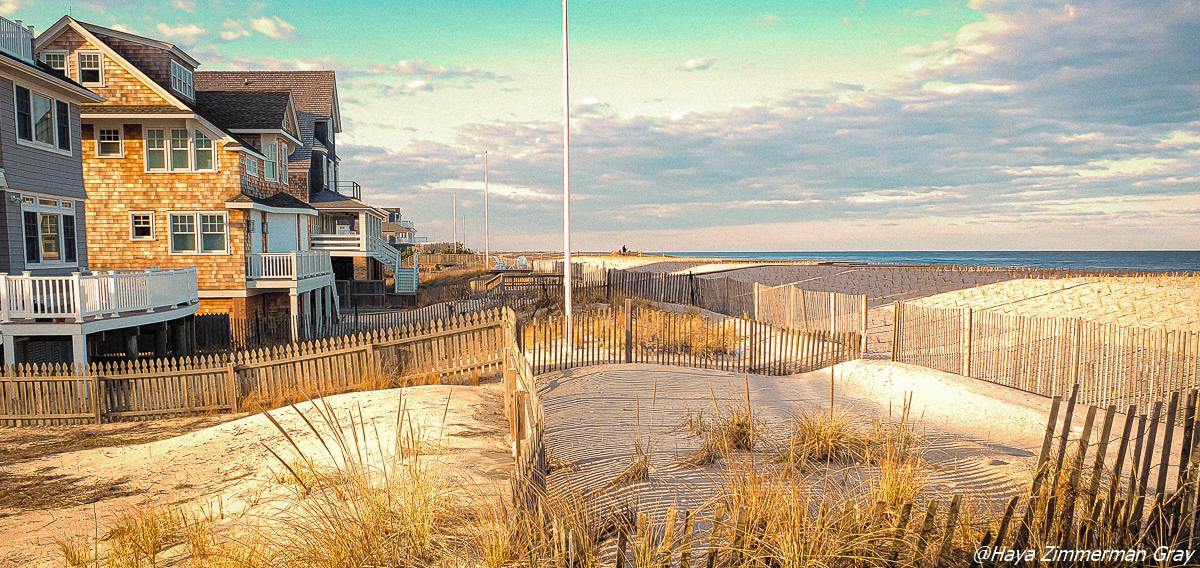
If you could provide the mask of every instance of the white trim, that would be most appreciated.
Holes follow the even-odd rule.
[[[76,59],[75,63],[76,67],[76,76],[77,82],[86,87],[105,87],[104,59],[104,55],[99,49],[90,49],[88,50],[79,50],[75,51]],[[82,78],[82,72],[84,69],[82,66],[82,55],[96,55],[98,62],[98,69],[94,69],[99,72],[99,80],[94,82],[85,82]]]
[[[284,208],[269,206],[254,202],[225,202],[226,207],[230,209],[237,209],[254,210],[271,213],[280,214],[290,214],[310,216],[315,217],[319,215],[318,211],[310,209],[288,208]]]
[[[303,142],[287,131],[282,129],[230,129],[229,132],[237,134],[245,133],[248,134],[267,134],[286,137],[287,141],[294,143],[297,148],[303,146]]]
[[[122,159],[125,157],[124,136],[123,127],[119,126],[116,128],[105,128],[95,125],[94,128],[95,156],[101,159]],[[118,140],[119,150],[117,154],[103,154],[100,152],[101,144],[101,131],[111,131],[115,130],[118,134]]]
[[[70,52],[67,50],[46,50],[42,52],[41,62],[49,66],[48,62],[46,62],[45,57],[51,55],[63,55],[63,69],[61,70],[64,76],[69,76],[69,56]]]
[[[228,212],[215,210],[173,210],[167,212],[167,247],[169,255],[174,256],[231,256],[230,237],[231,227]],[[203,233],[200,215],[218,215],[224,218],[225,235],[224,250],[216,251],[202,252]],[[195,224],[196,251],[174,251],[172,216],[187,216],[193,216]]]
[[[130,241],[156,241],[156,218],[155,211],[147,211],[140,210],[136,211],[129,211]],[[134,235],[134,224],[133,217],[136,215],[140,216],[147,215],[150,217],[150,236],[146,237],[139,237]]]
[[[107,99],[94,92],[56,76],[45,72],[37,68],[14,62],[10,63],[8,59],[0,57],[0,75],[16,82],[29,81],[44,85],[48,88],[63,95],[72,102],[77,103],[81,101],[92,102],[103,102]],[[10,75],[18,75],[24,78],[18,81]]]
[[[199,66],[200,62],[196,60],[173,44],[109,28],[87,24],[88,26],[105,30],[101,33],[131,42],[166,50],[171,52],[195,67]],[[69,23],[82,24],[69,16],[64,16],[35,39],[35,52],[55,34]]]
[[[85,113],[81,112],[81,118],[91,120],[116,119],[189,119],[196,118],[196,115],[189,113],[167,114],[113,113]]]
[[[79,267],[79,212],[75,204],[81,201],[79,198],[20,191],[11,191],[19,196],[19,205],[21,233],[20,245],[25,268],[29,270],[39,270],[57,268]],[[58,215],[58,232],[59,260],[45,261],[41,229],[41,220],[43,215]],[[25,221],[24,216],[27,212],[36,214],[38,222],[37,236],[39,253],[38,262],[30,262],[26,245]],[[72,217],[74,237],[74,261],[65,260],[67,248],[64,216]],[[48,205],[40,203],[43,199],[57,201],[60,205]],[[34,202],[28,205],[24,201],[25,196],[31,198]],[[63,201],[69,202],[66,206],[62,205]]]

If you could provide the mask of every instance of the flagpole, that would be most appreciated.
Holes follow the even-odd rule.
[[[484,176],[484,224],[485,268],[490,270],[492,266],[490,259],[489,221],[489,200],[488,177],[488,153],[485,149],[483,154]]]
[[[459,250],[457,228],[458,227],[457,208],[457,196],[456,192],[452,192],[452,218],[451,220],[453,252],[458,254]]]
[[[567,339],[566,345],[571,346],[572,312],[572,277],[571,254],[570,215],[570,109],[569,64],[568,15],[568,0],[562,0],[563,33],[562,37],[563,57],[563,135],[564,139],[563,154],[563,212],[564,216],[563,229],[563,241],[564,245],[563,258],[564,313],[566,321]]]

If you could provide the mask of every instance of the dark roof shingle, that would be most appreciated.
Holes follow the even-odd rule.
[[[270,207],[281,208],[296,209],[315,210],[315,208],[286,192],[280,192],[265,198],[256,197],[243,193],[228,200],[228,202],[251,202]]]
[[[325,117],[332,117],[336,79],[334,71],[197,71],[194,75],[195,89],[205,91],[286,91],[292,94],[298,110]]]
[[[226,130],[239,129],[282,129],[287,111],[289,96],[288,92],[258,92],[212,91],[197,90],[196,95],[197,110],[216,125]]]

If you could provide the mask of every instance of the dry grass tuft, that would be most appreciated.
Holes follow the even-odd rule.
[[[924,451],[924,440],[915,433],[911,417],[911,394],[905,398],[899,419],[893,423],[876,422],[873,437],[873,446],[870,452],[870,461],[878,466],[879,472],[878,479],[870,486],[873,501],[883,503],[892,509],[897,509],[904,503],[915,501],[922,493],[928,483],[928,468],[923,459]]]
[[[62,556],[64,564],[67,568],[88,568],[94,566],[96,562],[95,551],[95,543],[89,539],[73,538],[67,539],[55,538],[54,543]]]
[[[804,411],[793,420],[792,431],[786,442],[786,447],[780,452],[779,459],[792,467],[803,468],[808,462],[820,462],[828,464],[849,465],[864,463],[868,460],[872,440],[857,428],[849,413],[843,408],[837,408],[830,411],[820,410],[810,412]]]
[[[103,539],[107,544],[109,552],[108,565],[113,568],[140,568],[144,566],[157,566],[158,556],[164,549],[181,541],[182,516],[176,511],[158,507],[130,509],[115,521],[108,529]]]
[[[641,440],[635,440],[634,447],[634,455],[630,463],[621,473],[616,476],[606,485],[604,489],[608,489],[645,480],[649,478],[651,456],[653,451],[648,439],[644,444]]]

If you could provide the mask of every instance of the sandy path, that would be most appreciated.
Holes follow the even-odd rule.
[[[282,469],[263,444],[294,460],[285,438],[260,414],[171,438],[143,444],[74,451],[0,467],[0,471],[13,477],[65,473],[78,477],[77,484],[116,484],[121,489],[93,504],[37,510],[0,510],[0,566],[61,566],[53,540],[101,533],[113,517],[130,508],[155,504],[191,509],[218,504],[229,517],[257,514],[270,503],[271,492],[281,489],[271,482],[273,471]],[[466,491],[493,497],[506,491],[512,464],[499,384],[476,387],[425,386],[338,395],[326,399],[338,415],[343,429],[348,429],[350,412],[361,416],[379,436],[367,445],[393,444],[396,418],[402,397],[419,435],[441,448],[427,459],[440,463]],[[320,460],[325,454],[295,411],[285,407],[271,412],[308,455]],[[306,410],[309,419],[320,423],[315,414]]]
[[[546,375],[543,394],[546,407],[548,451],[554,471],[550,478],[552,491],[594,492],[607,486],[632,460],[634,439],[648,439],[653,449],[650,479],[605,490],[605,503],[638,502],[653,509],[676,503],[681,507],[696,508],[712,495],[720,482],[721,466],[695,467],[676,463],[699,445],[679,427],[689,412],[702,411],[712,415],[713,394],[724,408],[744,404],[744,375],[715,371],[647,365],[595,366]],[[942,373],[904,366],[904,380],[886,378],[868,383],[863,377],[878,378],[890,364],[859,361],[839,368],[837,400],[864,422],[876,417],[887,419],[890,408],[898,412],[905,390],[915,389],[913,412],[930,447],[926,457],[932,466],[930,491],[934,494],[968,493],[995,505],[1022,490],[1030,479],[1045,422],[1048,400],[977,381],[965,395],[959,388],[966,379],[941,377]],[[828,370],[788,377],[751,376],[749,385],[754,411],[772,432],[783,433],[790,418],[802,409],[828,408]],[[945,404],[948,389],[959,395],[950,405]]]

